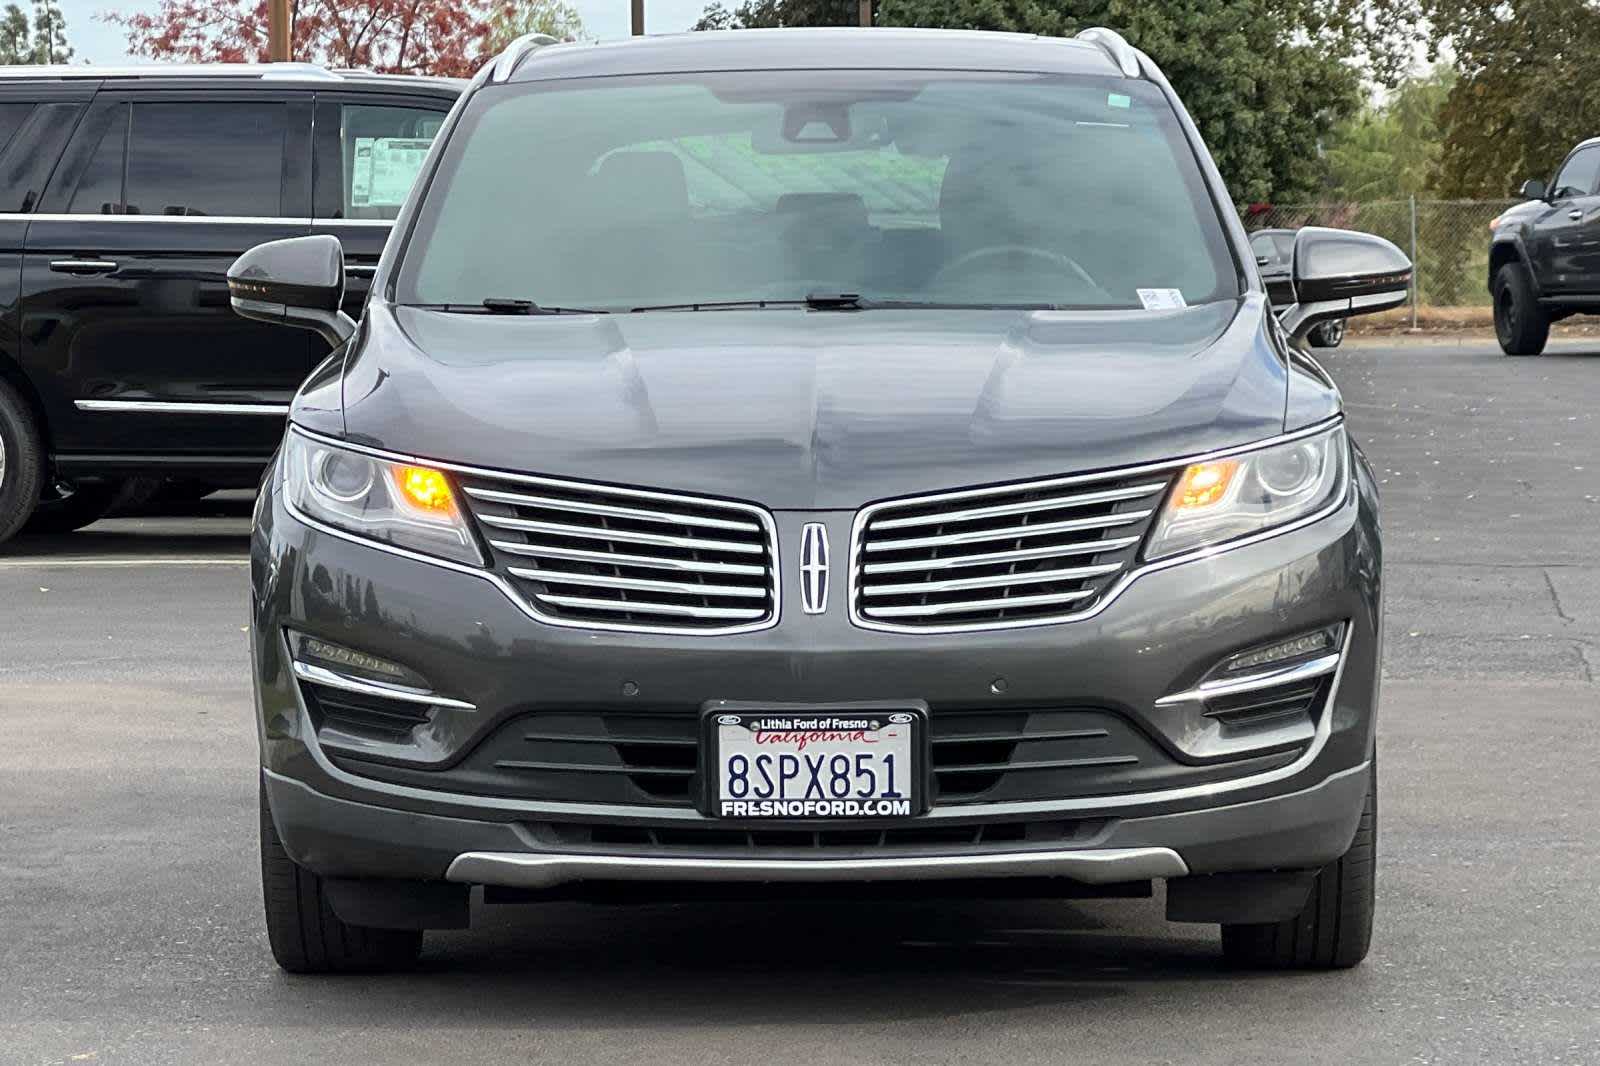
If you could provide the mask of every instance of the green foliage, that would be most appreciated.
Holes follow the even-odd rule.
[[[34,62],[48,64],[64,63],[71,59],[74,51],[68,46],[65,35],[65,20],[55,0],[36,0],[34,7]]]
[[[1440,180],[1441,112],[1456,80],[1452,69],[1441,65],[1427,75],[1406,79],[1382,105],[1367,107],[1336,129],[1326,143],[1327,195],[1340,200],[1377,200],[1400,199],[1430,194]]]
[[[731,10],[718,0],[714,0],[705,9],[694,30],[715,30],[761,28],[778,28],[788,26],[844,26],[857,25],[860,19],[858,0],[748,0]]]
[[[1357,112],[1361,101],[1359,65],[1380,80],[1393,78],[1408,62],[1414,0],[1184,0],[1156,5],[1144,0],[881,0],[877,22],[888,25],[1000,30],[1066,37],[1095,24],[1112,27],[1157,59],[1195,118],[1236,200],[1295,199],[1313,194],[1323,178],[1317,147],[1341,120]],[[854,23],[856,5],[846,0],[748,0],[733,12],[714,2],[698,28]]]
[[[542,33],[561,40],[580,40],[587,36],[581,16],[575,7],[564,0],[517,0],[501,11],[493,20],[485,54],[496,54],[517,37],[531,33]]]
[[[15,3],[8,4],[0,12],[0,64],[42,64],[65,63],[73,56],[73,50],[68,46],[65,34],[65,19],[54,0],[35,0],[32,18]]]
[[[1562,157],[1575,143],[1600,132],[1600,6],[1590,0],[1506,0],[1491,5],[1480,0],[1424,0],[1425,13],[1433,28],[1435,51],[1448,47],[1461,74],[1442,111],[1443,145],[1439,164],[1441,193],[1461,197],[1503,196],[1527,177],[1549,178]]]

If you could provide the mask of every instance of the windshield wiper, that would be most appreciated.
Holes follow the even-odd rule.
[[[632,312],[669,311],[702,311],[804,307],[811,310],[852,311],[881,309],[1034,311],[1064,309],[1061,305],[1034,303],[957,302],[866,298],[858,294],[832,291],[817,291],[802,299],[779,299],[701,302],[631,307]]]
[[[531,300],[490,297],[477,304],[440,303],[406,305],[421,309],[452,313],[506,315],[592,315],[610,313],[602,310],[539,305]]]
[[[801,299],[768,299],[725,301],[711,301],[641,306],[632,308],[632,312],[669,311],[704,311],[746,309],[776,309],[802,307],[814,310],[863,310],[877,305],[862,298],[859,294],[836,292],[814,292]]]

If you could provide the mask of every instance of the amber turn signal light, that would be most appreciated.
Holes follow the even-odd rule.
[[[1198,510],[1214,505],[1227,497],[1229,489],[1240,466],[1238,460],[1227,459],[1193,464],[1184,471],[1173,497],[1171,507],[1178,512]]]
[[[401,494],[410,505],[424,512],[449,513],[454,512],[454,500],[448,479],[443,473],[432,468],[417,466],[395,467],[394,474]]]

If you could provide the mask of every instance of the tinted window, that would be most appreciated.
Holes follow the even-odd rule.
[[[1553,198],[1591,195],[1595,191],[1597,180],[1600,175],[1600,147],[1579,150],[1564,164],[1556,180]]]
[[[107,123],[104,134],[80,177],[68,207],[69,213],[86,214],[120,213],[121,208],[124,168],[124,152],[127,128],[127,105],[118,107]]]
[[[394,219],[422,166],[424,158],[445,117],[442,111],[401,107],[344,104],[340,108],[340,133],[341,213],[336,217]]]
[[[0,105],[0,152],[5,149],[36,105],[32,103],[8,103]]]
[[[73,102],[56,102],[43,104],[3,105],[18,110],[5,112],[7,121],[0,133],[9,133],[9,139],[0,155],[0,211],[32,211],[48,176],[55,167],[62,148],[73,131],[80,104]],[[13,133],[9,123],[14,119],[18,122]]]
[[[1170,106],[1156,86],[1095,78],[825,70],[660,76],[514,85],[475,93],[441,161],[398,280],[400,302],[475,304],[487,297],[529,298],[543,304],[618,309],[657,304],[802,298],[812,291],[844,291],[883,301],[1071,307],[1141,307],[1140,289],[1177,290],[1189,304],[1238,295],[1237,278],[1219,217]]]
[[[197,215],[267,217],[279,215],[287,123],[286,106],[281,103],[140,103],[134,105],[127,165],[126,212],[153,215]]]

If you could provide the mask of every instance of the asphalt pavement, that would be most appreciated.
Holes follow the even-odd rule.
[[[263,937],[256,860],[254,749],[246,640],[248,500],[209,501],[187,516],[109,520],[73,536],[13,542],[0,555],[0,1063],[653,1063],[1079,1063],[1110,1064],[1600,1063],[1600,500],[1600,340],[1561,343],[1541,359],[1507,359],[1483,341],[1355,341],[1325,357],[1383,485],[1387,590],[1387,660],[1379,743],[1382,786],[1378,917],[1373,955],[1351,973],[1271,976],[1223,967],[1211,927],[1166,925],[1159,901],[496,907],[483,911],[471,932],[432,934],[420,972],[399,976],[295,979],[276,970]]]

